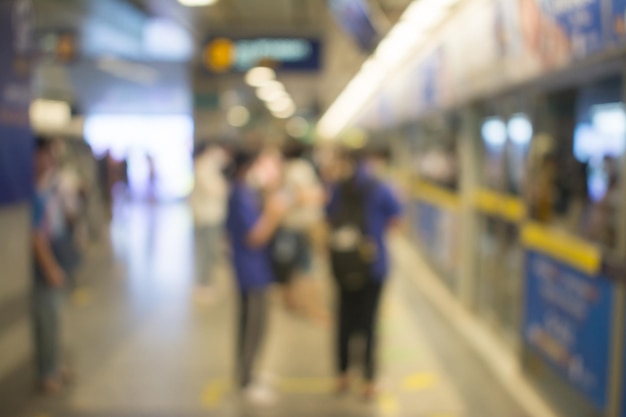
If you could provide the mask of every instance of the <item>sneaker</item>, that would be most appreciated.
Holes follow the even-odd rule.
[[[243,394],[246,401],[253,405],[264,406],[270,406],[276,403],[277,399],[275,392],[267,386],[261,385],[254,385],[245,389]]]
[[[374,401],[378,396],[378,390],[377,386],[373,383],[367,383],[364,388],[362,393],[362,397],[365,402],[369,403]]]

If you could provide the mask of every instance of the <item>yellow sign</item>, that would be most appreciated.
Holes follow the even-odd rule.
[[[546,254],[575,268],[591,276],[595,276],[600,272],[602,261],[602,254],[600,249],[595,245],[561,230],[556,229],[536,223],[531,222],[522,227],[522,241],[527,248]]]
[[[203,54],[203,60],[206,67],[215,72],[222,73],[229,71],[233,67],[235,60],[235,45],[231,40],[224,38],[217,38],[209,43],[206,47]]]

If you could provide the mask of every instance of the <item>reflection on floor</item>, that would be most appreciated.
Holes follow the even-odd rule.
[[[67,342],[71,361],[78,372],[77,384],[59,399],[32,399],[22,416],[53,417],[266,416],[303,416],[521,417],[525,415],[494,380],[469,349],[434,311],[412,283],[418,271],[408,270],[399,262],[386,293],[381,320],[381,394],[377,402],[365,405],[355,396],[339,398],[332,395],[332,329],[315,326],[284,311],[277,299],[273,306],[271,325],[261,369],[262,377],[273,384],[279,395],[278,403],[268,409],[246,408],[231,389],[229,380],[233,367],[234,316],[235,310],[231,277],[227,261],[220,264],[213,279],[217,293],[212,304],[200,304],[194,301],[192,225],[188,208],[183,204],[157,206],[131,205],[119,207],[106,245],[91,252],[80,276],[82,286],[69,302]],[[323,282],[329,306],[332,292],[323,268],[318,266],[315,278]]]

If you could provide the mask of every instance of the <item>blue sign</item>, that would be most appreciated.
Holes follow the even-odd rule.
[[[611,24],[610,26],[612,30],[613,40],[622,40],[626,39],[626,0],[612,0],[611,5]]]
[[[33,143],[28,111],[31,98],[30,79],[30,63],[28,55],[31,45],[32,5],[30,0],[12,0],[0,2],[0,206],[27,200],[32,195],[33,181],[33,170],[32,165]]]
[[[538,355],[566,381],[584,395],[587,399],[601,410],[606,409],[608,392],[611,318],[613,303],[613,285],[610,281],[600,277],[590,277],[581,272],[537,252],[529,251],[527,255],[525,299],[525,313],[523,329],[523,340],[527,347]]]
[[[592,53],[600,51],[605,45],[605,37],[603,21],[602,0],[569,1],[557,0],[538,0],[544,12],[547,16],[546,17],[555,19],[560,27],[568,38],[573,55],[579,58],[586,57]],[[554,36],[554,34],[546,34],[555,41],[559,41],[559,36]]]
[[[231,38],[218,37],[210,40],[204,48],[203,61],[205,68],[214,73],[244,72],[257,65],[267,62],[274,64],[278,70],[293,71],[317,71],[321,69],[321,44],[320,40],[301,38],[280,38],[276,37],[231,39]]]

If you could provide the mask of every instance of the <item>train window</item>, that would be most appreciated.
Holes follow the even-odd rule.
[[[419,128],[420,132],[418,141],[415,146],[415,165],[420,177],[425,180],[454,191],[458,190],[459,170],[459,155],[457,151],[459,124],[455,115],[441,115],[421,122]]]
[[[521,195],[526,173],[526,159],[533,135],[533,126],[530,115],[523,110],[523,97],[515,97],[507,100],[494,102],[483,105],[483,114],[480,128],[481,146],[481,160],[479,176],[481,185],[494,191],[516,195]]]
[[[622,99],[622,78],[611,78],[591,85],[552,93],[540,99],[537,116],[538,132],[534,137],[528,171],[531,176],[528,186],[529,205],[531,216],[536,220],[561,226],[571,232],[611,249],[616,245],[618,225],[620,163],[626,144],[626,113]]]

